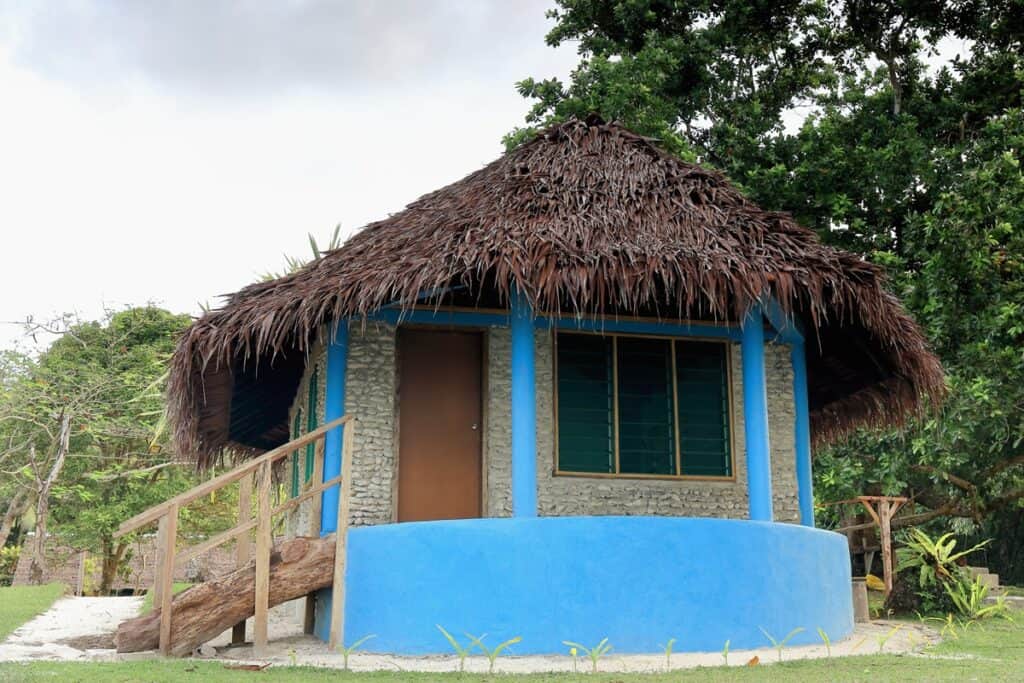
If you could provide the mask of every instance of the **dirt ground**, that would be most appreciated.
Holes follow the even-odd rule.
[[[156,657],[153,652],[118,655],[113,649],[113,635],[119,622],[137,614],[142,598],[89,598],[71,597],[59,600],[50,610],[22,626],[0,645],[0,661],[52,660],[79,661],[111,661]],[[255,659],[250,645],[230,647],[230,630],[209,643],[217,653],[210,658],[229,661],[342,668],[343,655],[330,652],[324,642],[302,633],[300,618],[301,605],[289,604],[272,609],[269,626],[270,646],[266,657]],[[936,632],[919,624],[899,622],[877,621],[858,625],[852,637],[831,644],[831,656],[894,653],[914,652],[938,640]],[[613,651],[601,660],[600,670],[607,672],[663,672],[668,664],[673,669],[726,664],[722,653],[675,653],[667,663],[664,655],[618,655]],[[349,668],[359,671],[381,670],[438,672],[458,670],[458,659],[453,655],[410,657],[355,652],[350,658]],[[541,656],[517,656],[513,654],[497,659],[495,671],[506,673],[571,672],[575,668],[569,655]],[[729,652],[728,665],[745,665],[756,656],[763,665],[777,661],[778,653],[773,647]],[[824,644],[784,648],[783,659],[825,658],[829,654]],[[477,656],[466,659],[466,671],[487,672],[489,665],[487,658]],[[580,670],[588,670],[589,662],[582,659],[575,666]],[[248,622],[248,637],[252,636],[252,619]]]

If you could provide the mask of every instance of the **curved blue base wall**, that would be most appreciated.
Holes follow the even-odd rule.
[[[798,626],[807,629],[792,640],[792,644],[818,642],[817,628],[823,628],[834,641],[853,631],[850,570],[846,539],[838,534],[795,525],[733,520],[650,517],[548,517],[409,523],[351,529],[347,578],[346,639],[349,643],[368,634],[377,634],[367,645],[374,651],[407,654],[450,653],[450,647],[434,625],[440,624],[455,635],[486,633],[489,646],[518,635],[523,638],[512,654],[566,653],[565,639],[591,645],[607,637],[617,653],[657,653],[669,638],[676,638],[676,651],[720,651],[727,639],[735,650],[769,645],[759,626],[779,639]],[[317,631],[328,630],[321,619]]]

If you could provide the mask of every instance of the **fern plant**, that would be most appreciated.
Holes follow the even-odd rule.
[[[901,571],[918,569],[918,584],[920,588],[927,588],[956,579],[961,571],[957,563],[962,558],[986,546],[991,539],[986,540],[967,549],[957,552],[956,548],[957,542],[952,533],[946,533],[933,540],[927,533],[918,528],[911,528],[901,548],[897,549],[898,564]]]

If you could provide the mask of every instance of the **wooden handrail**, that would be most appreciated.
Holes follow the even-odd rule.
[[[324,425],[298,438],[255,458],[251,459],[231,470],[151,508],[122,523],[112,536],[118,538],[142,527],[157,521],[173,506],[180,507],[209,494],[254,472],[267,462],[273,463],[304,446],[315,441],[330,431],[351,421],[351,416],[343,416]]]

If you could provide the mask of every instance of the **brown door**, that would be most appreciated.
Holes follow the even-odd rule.
[[[399,452],[398,521],[406,521],[475,518],[481,516],[481,414],[482,339],[478,333],[399,329],[400,380],[399,395],[400,442]]]

